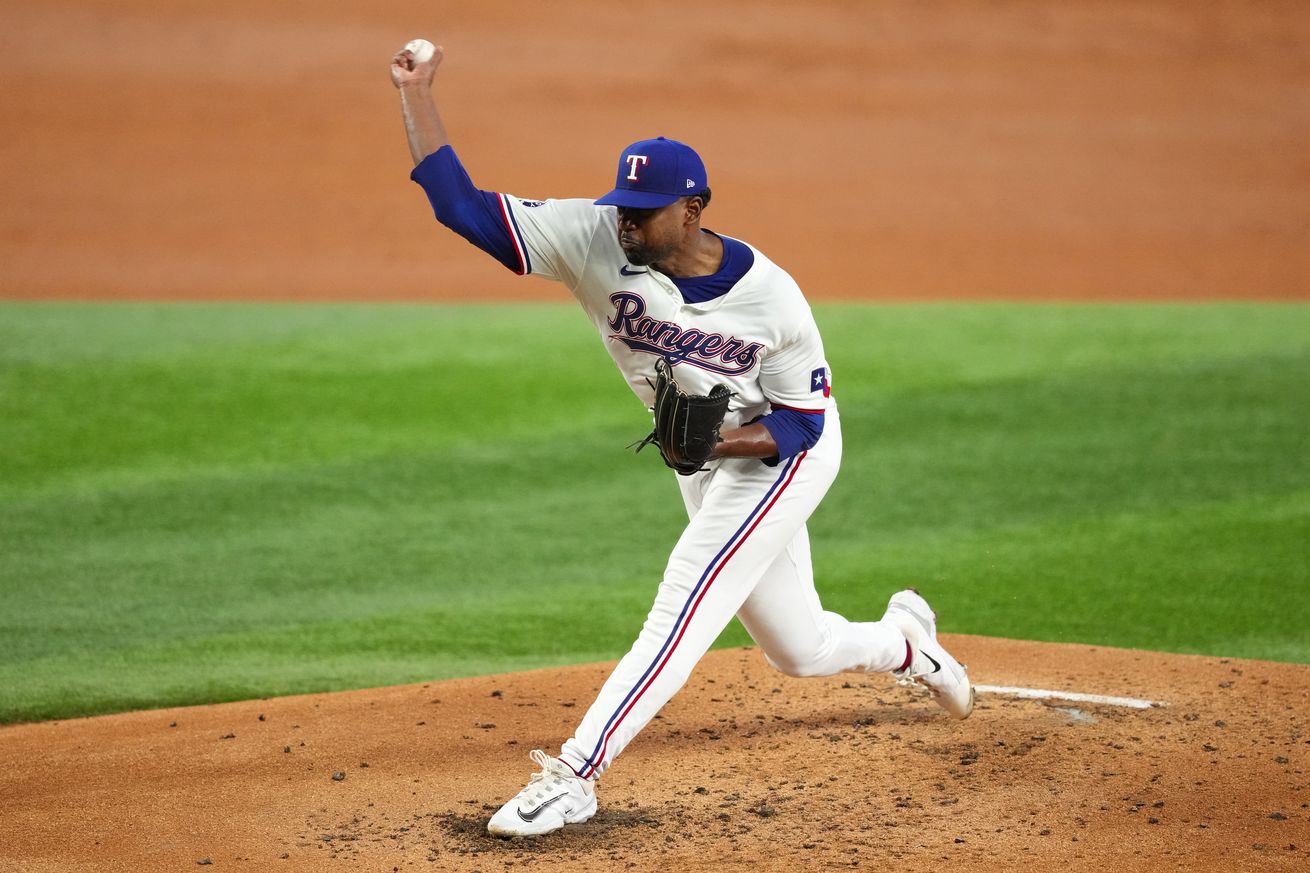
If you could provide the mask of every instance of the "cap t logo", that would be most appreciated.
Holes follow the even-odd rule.
[[[645,155],[639,155],[633,154],[631,155],[626,155],[625,160],[630,164],[630,172],[626,178],[630,181],[638,181],[637,168],[639,164],[645,166],[648,162],[648,157]]]

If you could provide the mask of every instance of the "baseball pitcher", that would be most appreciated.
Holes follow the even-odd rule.
[[[443,56],[439,48],[425,61],[406,48],[392,58],[391,75],[399,95],[414,168],[411,177],[426,193],[437,220],[518,274],[553,279],[568,288],[594,324],[606,349],[641,403],[654,414],[654,430],[645,440],[676,473],[689,521],[667,562],[655,601],[639,633],[558,755],[530,753],[540,772],[489,820],[488,831],[504,837],[543,834],[590,819],[597,810],[596,783],[634,737],[684,684],[695,665],[735,614],[775,668],[793,677],[882,672],[926,686],[949,715],[965,719],[973,708],[973,690],[964,668],[936,639],[935,613],[913,589],[893,594],[880,620],[856,622],[822,608],[813,579],[806,523],[838,473],[842,450],[840,419],[819,329],[795,280],[752,245],[701,226],[712,196],[705,165],[690,146],[663,136],[634,143],[620,152],[613,190],[598,199],[526,199],[476,188],[450,144],[430,87]]]

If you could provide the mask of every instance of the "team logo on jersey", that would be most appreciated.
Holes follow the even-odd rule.
[[[811,392],[823,391],[823,397],[829,397],[831,393],[830,383],[827,377],[827,372],[825,367],[820,367],[813,371],[811,377]]]
[[[672,364],[685,363],[712,372],[730,376],[744,374],[756,366],[764,344],[757,342],[748,343],[740,339],[680,326],[671,322],[658,320],[646,315],[646,303],[640,295],[624,291],[609,295],[616,312],[607,322],[614,332],[609,338],[624,343],[630,350],[661,356]]]

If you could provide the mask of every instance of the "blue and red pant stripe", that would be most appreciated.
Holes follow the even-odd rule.
[[[676,650],[703,599],[724,568],[763,520],[794,478],[806,454],[802,453],[789,459],[769,489],[734,533],[706,567],[686,600],[678,617],[656,656],[638,681],[611,715],[593,749],[580,768],[571,768],[583,778],[595,775],[605,755],[610,739],[633,708],[654,683]]]

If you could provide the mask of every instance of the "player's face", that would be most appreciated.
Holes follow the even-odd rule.
[[[618,240],[628,261],[635,266],[646,266],[662,262],[685,243],[687,216],[686,197],[664,207],[655,209],[640,209],[618,206]]]

